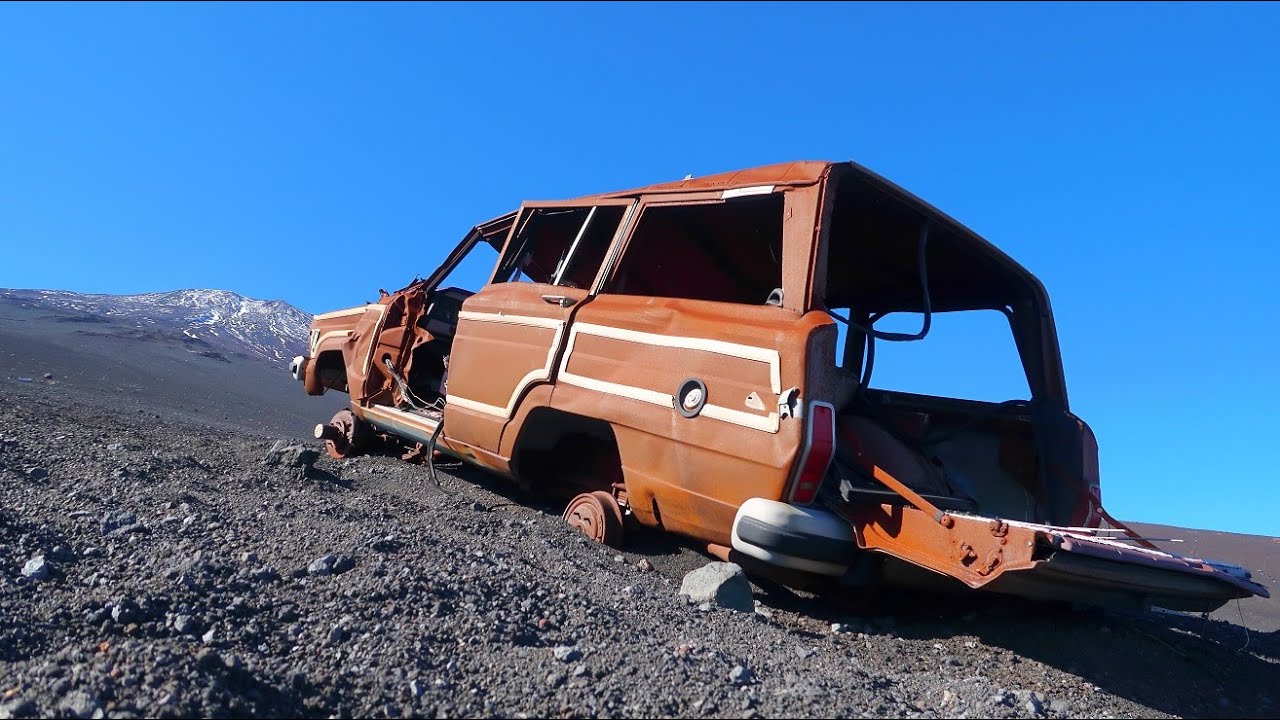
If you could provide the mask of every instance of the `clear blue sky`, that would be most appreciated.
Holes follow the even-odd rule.
[[[1117,517],[1280,535],[1280,439],[1276,201],[1280,180],[1280,5],[820,5],[718,4],[703,5],[0,5],[0,286],[120,293],[207,286],[289,301],[312,313],[357,304],[426,272],[470,226],[530,199],[558,198],[792,159],[855,159],[913,191],[987,237],[1039,275],[1053,298],[1074,410],[1093,425],[1101,445],[1104,500]],[[875,384],[999,399],[1027,394],[1012,372],[1012,346],[1000,333],[970,337],[940,320],[936,338],[882,357]]]

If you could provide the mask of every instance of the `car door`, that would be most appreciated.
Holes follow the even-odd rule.
[[[572,314],[589,299],[589,293],[631,201],[598,201],[591,203],[533,203],[523,206],[489,284],[463,303],[449,366],[445,415],[447,437],[491,453],[498,450],[502,432],[532,388],[551,382]]]
[[[428,297],[476,247],[485,244],[500,249],[516,218],[514,211],[474,227],[446,257],[442,264],[429,276],[389,295],[384,295],[379,302],[365,306],[364,315],[357,324],[352,336],[358,350],[350,354],[348,376],[358,381],[351,387],[360,389],[353,396],[371,403],[394,405],[398,399],[395,394],[395,377],[408,377],[412,349],[427,338],[418,326],[418,320],[426,310]]]

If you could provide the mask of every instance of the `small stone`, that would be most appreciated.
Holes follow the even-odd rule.
[[[59,703],[59,707],[72,717],[79,718],[90,718],[98,707],[98,701],[83,691],[74,691],[66,694]]]
[[[313,561],[307,568],[307,573],[311,575],[324,576],[330,575],[333,571],[333,567],[337,560],[336,555],[325,555]]]
[[[34,717],[38,715],[36,704],[29,700],[21,698],[13,698],[0,705],[0,719],[8,720],[10,718]]]
[[[203,634],[201,639],[204,644],[210,644],[214,641],[215,633],[214,629],[210,628],[207,632]]]
[[[48,578],[49,574],[49,566],[43,556],[35,556],[27,561],[24,565],[21,571],[22,575],[36,582],[42,581]]]
[[[553,671],[546,676],[545,681],[547,685],[553,688],[557,688],[561,686],[565,679],[564,675]]]
[[[344,573],[354,568],[356,563],[353,557],[346,555],[338,555],[332,566],[332,571],[334,575]]]
[[[949,705],[954,700],[955,696],[950,690],[944,690],[940,704],[941,706],[945,707]]]
[[[749,683],[753,679],[753,674],[751,670],[741,665],[736,665],[729,673],[728,677],[731,682],[736,685],[744,685]]]
[[[45,372],[42,377],[47,380],[50,380],[54,378],[54,374],[50,372]]]
[[[49,473],[44,467],[31,467],[26,470],[28,477],[34,480],[40,480],[48,477]]]
[[[806,659],[816,653],[815,649],[801,645],[797,645],[795,648],[796,655],[801,659]]]
[[[341,625],[334,625],[330,631],[328,637],[328,644],[335,645],[341,642],[345,636],[345,631]]]
[[[280,439],[272,447],[263,458],[262,464],[268,466],[279,466],[297,468],[310,469],[319,457],[319,450],[300,444],[292,444]]]
[[[410,692],[413,697],[420,697],[424,694],[426,689],[422,683],[416,678],[410,681],[409,686]]]
[[[103,535],[108,535],[119,528],[133,525],[137,523],[137,519],[135,514],[128,511],[118,510],[103,514],[101,521],[101,530]]]
[[[123,598],[115,602],[111,611],[111,617],[117,624],[126,625],[136,622],[139,618],[140,610],[137,604],[128,598]]]
[[[240,554],[240,563],[248,565],[257,565],[259,558],[255,552],[250,551],[246,551]]]
[[[579,677],[587,673],[587,668],[585,664],[581,663],[576,666],[572,672],[573,677]]]
[[[194,633],[197,629],[197,625],[191,615],[185,614],[179,614],[174,618],[173,625],[174,632],[185,635]]]
[[[974,649],[977,647],[977,643],[974,641],[964,641],[964,647],[970,649]]]
[[[702,602],[698,607],[699,612],[708,612],[713,609],[713,605],[709,602]]]
[[[278,580],[280,576],[278,571],[273,566],[264,566],[254,570],[252,574],[253,579],[260,583],[270,583]]]
[[[654,567],[650,561],[646,558],[641,558],[636,564],[638,569],[643,572],[648,572],[653,571]]]
[[[469,506],[471,510],[479,512],[483,512],[489,509],[483,504],[477,501],[472,501]]]
[[[847,631],[847,626],[842,623],[837,622],[830,625],[831,632],[834,634],[839,634],[843,633]]]
[[[218,653],[205,647],[196,654],[195,659],[198,666],[211,669],[223,663]]]
[[[575,646],[558,646],[553,649],[553,655],[556,660],[562,662],[572,662],[581,658],[581,653]]]
[[[755,608],[750,586],[740,566],[734,563],[712,562],[685,575],[679,593],[696,603],[712,602],[718,606],[743,612],[754,612]]]

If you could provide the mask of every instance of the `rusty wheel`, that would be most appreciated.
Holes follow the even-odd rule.
[[[583,493],[573,498],[568,505],[563,516],[567,523],[594,541],[619,549],[623,542],[623,529],[621,509],[611,494],[602,490],[590,493]]]
[[[344,459],[358,454],[364,449],[366,432],[363,423],[350,409],[343,409],[336,413],[328,424],[316,425],[315,434],[316,439],[324,439],[328,454],[335,459]]]

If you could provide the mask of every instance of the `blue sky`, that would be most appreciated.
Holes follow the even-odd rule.
[[[791,159],[854,159],[899,183],[992,240],[1042,278],[1053,299],[1073,406],[1100,437],[1104,501],[1117,517],[1279,535],[1280,477],[1271,450],[1278,446],[1277,232],[1272,210],[1280,183],[1280,6],[1241,4],[1115,5],[719,4],[703,5],[0,5],[0,286],[122,293],[208,286],[289,301],[312,313],[357,304],[426,273],[470,226],[530,199],[561,198]],[[886,351],[877,364],[877,385],[999,399],[1024,395],[1007,337],[943,320],[925,344]]]

